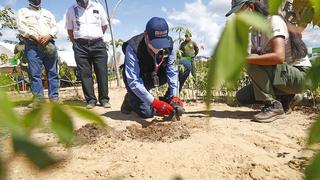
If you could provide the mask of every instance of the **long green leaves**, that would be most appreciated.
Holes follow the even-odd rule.
[[[13,109],[13,105],[9,100],[5,93],[4,92],[0,90],[0,126],[6,127],[9,131],[16,134],[20,134],[23,133],[23,130],[19,124],[18,118],[17,118],[16,114]]]
[[[29,140],[29,133],[35,128],[39,127],[42,123],[42,119],[46,113],[50,112],[51,118],[50,125],[50,129],[56,134],[61,142],[65,144],[70,144],[73,139],[74,128],[71,117],[66,112],[73,111],[78,115],[90,121],[98,124],[105,127],[106,125],[101,118],[101,117],[93,113],[82,108],[69,106],[64,106],[59,104],[51,103],[45,103],[41,104],[36,108],[32,110],[23,116],[17,116],[14,110],[13,105],[3,91],[0,91],[0,129],[10,133],[14,147],[15,153],[21,153],[25,154],[28,159],[34,164],[41,169],[57,163],[57,161],[53,158],[41,147]],[[5,179],[6,165],[6,160],[0,158],[0,180]]]
[[[45,168],[56,163],[57,161],[50,157],[48,153],[47,153],[40,147],[31,142],[27,139],[23,137],[15,136],[13,136],[13,143],[15,151],[16,152],[23,152],[29,160],[30,159],[37,167],[41,168]]]
[[[70,144],[73,138],[73,131],[74,129],[73,124],[71,120],[71,117],[62,110],[61,106],[54,104],[51,110],[51,114],[52,118],[51,125],[52,130],[57,134],[60,140],[61,141],[66,144]]]
[[[269,8],[269,12],[272,16],[273,15],[278,13],[279,6],[286,0],[269,0],[268,3]]]
[[[228,87],[232,87],[238,79],[245,63],[245,59],[248,55],[247,51],[248,47],[249,33],[249,28],[252,27],[257,29],[265,33],[270,33],[270,31],[266,18],[263,17],[254,13],[243,12],[237,15],[228,21],[221,36],[217,46],[211,59],[210,60],[208,75],[207,96],[207,103],[212,98],[210,93],[212,87],[218,87],[225,83]]]
[[[309,138],[308,141],[308,145],[312,145],[318,143],[320,143],[320,116],[318,116],[315,122],[312,126],[310,130]]]
[[[319,87],[320,83],[319,68],[320,70],[320,61],[318,60],[316,60],[312,62],[312,66],[308,72],[307,76],[306,77],[306,82],[308,87],[310,87],[315,90],[316,89]]]
[[[320,152],[318,152],[318,153],[314,158],[309,166],[307,167],[305,171],[306,179],[309,180],[319,180],[320,178]]]
[[[101,118],[101,117],[96,114],[86,110],[80,107],[72,106],[68,107],[73,111],[77,113],[77,114],[85,119],[97,124],[103,127],[107,126],[106,125]]]

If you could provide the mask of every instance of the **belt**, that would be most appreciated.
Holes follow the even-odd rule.
[[[79,38],[77,39],[74,40],[74,41],[81,44],[93,44],[103,40],[102,38],[91,39],[87,39]]]

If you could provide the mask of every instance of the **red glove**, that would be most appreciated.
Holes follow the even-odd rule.
[[[170,105],[173,105],[171,106],[176,105],[180,105],[178,106],[183,107],[183,102],[179,99],[181,98],[179,98],[175,96],[174,96],[170,102]]]
[[[153,108],[155,108],[158,113],[164,116],[168,115],[172,115],[170,114],[174,113],[174,108],[169,104],[163,101],[161,101],[155,98],[152,104]]]

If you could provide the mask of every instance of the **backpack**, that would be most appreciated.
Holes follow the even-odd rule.
[[[291,56],[292,60],[295,60],[303,58],[307,56],[308,52],[308,50],[305,43],[303,42],[301,33],[296,26],[284,18],[283,18],[287,25],[288,30],[289,34],[289,42],[291,49]]]

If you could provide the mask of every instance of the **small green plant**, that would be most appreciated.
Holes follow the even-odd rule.
[[[70,145],[74,137],[73,133],[74,127],[71,116],[68,115],[71,112],[75,113],[79,116],[105,127],[106,125],[101,118],[101,117],[80,107],[56,104],[58,103],[43,103],[23,116],[17,116],[17,115],[13,108],[14,107],[4,92],[0,90],[0,132],[5,132],[8,134],[7,138],[10,138],[12,142],[14,151],[12,155],[8,157],[4,157],[0,153],[0,180],[5,179],[7,170],[6,164],[20,153],[24,154],[32,163],[41,169],[43,169],[59,162],[59,161],[55,159],[42,147],[36,144],[30,140],[30,136],[33,129],[40,127],[46,127],[56,134],[62,144]],[[46,114],[49,114],[49,122],[43,120]]]

